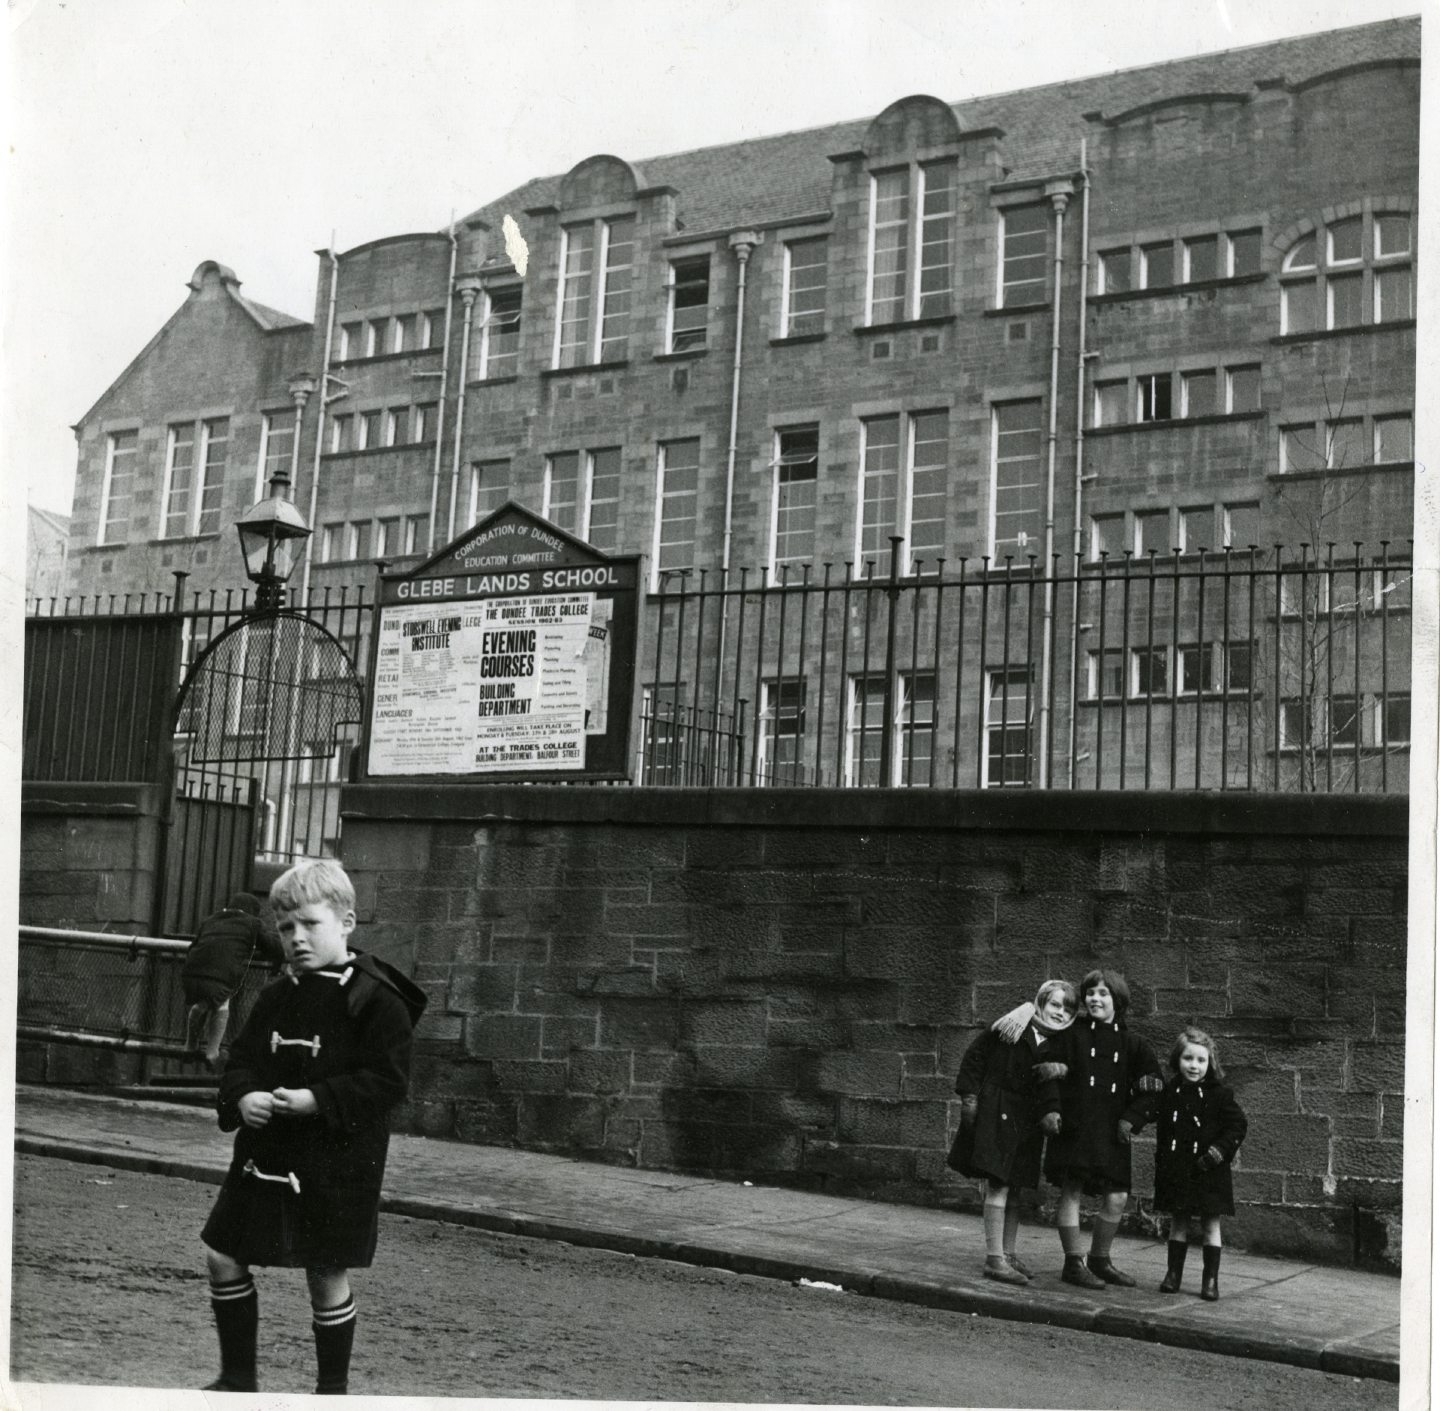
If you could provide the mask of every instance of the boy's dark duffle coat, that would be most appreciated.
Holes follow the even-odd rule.
[[[1123,1020],[1103,1022],[1082,1014],[1069,1029],[1056,1037],[1052,1058],[1069,1066],[1066,1078],[1043,1094],[1042,1111],[1060,1111],[1061,1131],[1049,1140],[1045,1155],[1045,1177],[1055,1186],[1078,1180],[1088,1196],[1131,1190],[1131,1147],[1118,1139],[1118,1124],[1123,1118],[1138,1128],[1152,1110],[1152,1099],[1136,1087],[1145,1075],[1160,1075],[1159,1065],[1149,1043],[1127,1029]]]
[[[180,980],[187,1003],[209,1003],[217,1006],[232,997],[240,988],[252,956],[278,964],[285,959],[280,941],[266,932],[258,916],[239,909],[227,907],[204,919],[182,962]]]
[[[201,1238],[209,1246],[245,1265],[366,1268],[373,1258],[378,1228],[378,1205],[388,1145],[390,1111],[407,1095],[413,1024],[424,1008],[426,995],[398,970],[373,957],[355,953],[345,965],[276,980],[262,992],[233,1048],[220,1082],[217,1105],[221,1130],[236,1132],[233,1160]],[[256,1129],[243,1124],[238,1101],[249,1092],[272,1092],[277,1087],[312,1090],[320,1110],[314,1117],[275,1116]]]
[[[1041,1114],[1034,1066],[1050,1059],[1054,1040],[1038,1032],[1033,1025],[1012,1045],[988,1029],[973,1041],[963,1059],[955,1084],[956,1093],[977,1095],[978,1105],[973,1126],[960,1125],[946,1162],[962,1174],[1021,1188],[1038,1187],[1044,1136],[1038,1125]]]
[[[1208,1077],[1194,1084],[1177,1075],[1171,1079],[1156,1102],[1155,1209],[1173,1215],[1210,1217],[1234,1214],[1233,1187],[1230,1165],[1247,1132],[1249,1124],[1230,1087]],[[1203,1171],[1197,1163],[1212,1145],[1222,1156],[1222,1162]]]

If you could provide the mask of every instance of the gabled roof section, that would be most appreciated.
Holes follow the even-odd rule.
[[[206,297],[214,298],[216,286],[265,333],[276,333],[311,327],[309,323],[239,295],[240,280],[231,269],[213,260],[207,260],[198,265],[187,284],[190,295],[72,426],[76,432],[151,353],[194,302]]]
[[[1088,132],[1087,114],[1110,118],[1191,95],[1241,95],[1278,80],[1293,90],[1329,74],[1397,60],[1420,60],[1419,18],[1404,18],[1229,50],[1040,87],[962,100],[951,105],[961,132],[1001,129],[1000,150],[1007,180],[1020,181],[1068,172],[1078,165],[1079,140]],[[677,193],[677,214],[685,229],[698,233],[777,223],[829,209],[831,187],[830,155],[862,149],[873,117],[665,156],[631,159],[652,186],[672,186]],[[465,217],[497,227],[504,214],[559,204],[562,174],[530,181]]]

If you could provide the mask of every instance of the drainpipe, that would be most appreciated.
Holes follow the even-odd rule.
[[[1074,789],[1076,781],[1077,726],[1075,704],[1076,700],[1079,644],[1080,564],[1083,547],[1082,520],[1086,363],[1093,356],[1087,348],[1089,211],[1090,207],[1090,181],[1087,163],[1087,140],[1082,138],[1080,152],[1080,177],[1082,202],[1077,362],[1076,366],[1075,459],[1073,495],[1071,639],[1069,675],[1069,742],[1068,787]]]
[[[1056,477],[1061,306],[1064,258],[1063,254],[1064,214],[1072,192],[1072,184],[1068,179],[1047,182],[1044,194],[1051,200],[1054,212],[1054,288],[1053,292],[1047,445],[1047,467],[1044,556],[1042,562],[1044,589],[1042,620],[1042,655],[1038,730],[1039,788],[1048,788],[1051,763],[1048,748],[1052,664],[1050,639],[1054,608],[1053,562],[1055,530],[1055,487]]]
[[[473,307],[482,288],[480,280],[474,276],[468,276],[456,282],[454,288],[463,301],[463,322],[459,375],[457,389],[447,535],[447,543],[455,537],[458,488],[465,403],[465,391],[468,372],[468,356],[473,320]]]
[[[721,571],[722,588],[727,588],[731,554],[734,490],[738,440],[738,423],[748,262],[753,250],[761,242],[761,236],[752,229],[731,233],[728,243],[737,260],[736,310],[724,510]],[[724,668],[728,599],[722,595],[718,635],[715,698],[718,707]]]
[[[445,329],[443,337],[439,392],[437,407],[436,443],[433,463],[427,545],[427,552],[433,553],[436,546],[436,528],[442,460],[445,402],[447,391],[452,301],[447,292],[454,287],[458,245],[452,216],[449,232],[450,244],[450,259],[446,285],[447,293]],[[461,395],[463,400],[463,381]]]
[[[331,398],[328,392],[329,382],[334,381],[329,372],[332,350],[338,287],[338,260],[334,250],[333,232],[328,253],[330,275],[326,327],[319,382],[321,393],[317,406],[317,420],[307,521],[313,531],[306,541],[303,558],[300,603],[302,607],[308,605],[319,482],[327,404]],[[299,427],[297,419],[296,441],[298,445]]]

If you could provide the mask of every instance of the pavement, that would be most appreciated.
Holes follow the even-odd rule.
[[[667,1172],[618,1167],[545,1154],[400,1135],[391,1140],[382,1212],[782,1279],[840,1286],[847,1291],[974,1315],[1057,1326],[1394,1382],[1399,1380],[1401,1284],[1398,1278],[1225,1250],[1217,1304],[1199,1300],[1200,1257],[1192,1250],[1181,1295],[1162,1295],[1157,1288],[1165,1270],[1165,1242],[1120,1235],[1113,1253],[1116,1264],[1137,1278],[1139,1287],[1091,1292],[1061,1284],[1059,1244],[1052,1229],[1022,1225],[1017,1253],[1038,1272],[1031,1285],[1015,1289],[983,1278],[983,1230],[979,1215],[845,1198]],[[20,1152],[219,1184],[228,1165],[231,1142],[204,1107],[22,1085],[16,1093],[15,1148]]]

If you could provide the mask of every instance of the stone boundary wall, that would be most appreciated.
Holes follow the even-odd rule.
[[[1252,1249],[1394,1268],[1400,1248],[1406,940],[1406,800],[1370,797],[901,791],[709,791],[363,784],[344,790],[342,855],[358,886],[361,943],[411,969],[432,999],[419,1031],[412,1097],[401,1117],[405,1130],[651,1168],[700,1171],[912,1202],[978,1205],[977,1188],[943,1163],[958,1114],[951,1085],[964,1050],[984,1025],[1053,974],[1075,979],[1103,959],[1129,976],[1135,1026],[1163,1054],[1186,1022],[1211,1031],[1252,1126],[1235,1169],[1237,1209],[1226,1240]],[[1137,1143],[1135,1222],[1147,1221],[1154,1147],[1148,1133]]]

